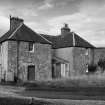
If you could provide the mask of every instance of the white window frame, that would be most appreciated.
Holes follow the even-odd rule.
[[[33,44],[32,49],[33,50],[29,50],[29,48],[28,48],[29,52],[34,52],[34,43],[33,42],[29,42],[29,44],[32,43]]]
[[[61,74],[62,76],[67,78],[68,76],[69,78],[69,63],[64,63],[66,64],[61,64]]]

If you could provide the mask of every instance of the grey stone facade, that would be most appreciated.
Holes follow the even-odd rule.
[[[69,77],[72,77],[84,75],[86,74],[87,66],[87,65],[92,64],[96,64],[99,60],[100,59],[105,57],[105,49],[92,49],[88,48],[72,47],[57,49],[53,49],[52,51],[51,45],[47,44],[34,43],[34,49],[33,51],[29,51],[29,42],[25,42],[21,41],[17,42],[18,41],[7,41],[1,44],[1,57],[0,64],[1,62],[0,71],[0,77],[1,79],[5,79],[7,81],[14,81],[14,76],[18,77],[19,80],[24,81],[28,81],[28,66],[33,65],[35,66],[35,80],[51,80],[52,78],[52,62],[53,56],[60,58],[69,62]],[[59,72],[61,72],[60,69]]]
[[[70,47],[66,48],[62,48],[54,50],[53,51],[53,56],[55,56],[63,59],[67,61],[69,61],[69,77],[83,75],[87,74],[86,73],[87,68],[88,70],[88,65],[94,64],[94,49],[87,48],[77,47]]]
[[[73,65],[74,69],[73,68],[74,72],[73,74],[76,76],[77,75],[81,75],[86,74],[86,70],[88,69],[88,65],[94,64],[93,63],[94,60],[93,55],[93,49],[87,48],[79,48],[81,47],[77,48],[79,47],[74,47],[73,50],[73,63],[74,67]]]
[[[14,80],[14,76],[17,76],[19,80],[26,81],[28,81],[27,74],[28,73],[27,70],[28,66],[33,65],[35,66],[35,80],[47,80],[51,79],[51,64],[52,58],[51,49],[51,45],[46,44],[34,43],[34,50],[33,52],[29,51],[28,50],[29,45],[28,47],[29,42],[25,42],[19,41],[21,42],[13,41],[9,41],[5,42],[8,43],[7,46],[4,46],[8,49],[6,51],[8,55],[7,57],[6,55],[7,59],[7,65],[5,65],[7,69],[6,71],[4,68],[2,68],[2,71],[5,71],[5,74],[7,76],[5,77],[3,77],[5,75],[3,74],[2,75],[3,79],[4,78],[9,81],[8,79],[8,75],[9,77],[8,73],[11,73],[11,75],[13,78]],[[7,77],[7,79],[6,79],[6,77]]]

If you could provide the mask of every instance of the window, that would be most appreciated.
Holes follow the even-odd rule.
[[[89,55],[89,51],[90,50],[86,49],[86,53],[85,54],[86,56]]]
[[[29,51],[33,51],[34,49],[34,43],[30,42],[29,43]]]
[[[61,76],[65,77],[69,77],[69,64],[67,63],[65,64],[61,64]]]

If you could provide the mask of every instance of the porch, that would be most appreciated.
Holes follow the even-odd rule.
[[[52,64],[52,78],[55,79],[64,78],[68,78],[70,73],[69,67],[70,69],[69,64],[69,62],[63,59],[57,57],[53,57]]]

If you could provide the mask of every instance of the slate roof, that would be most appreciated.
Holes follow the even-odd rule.
[[[32,41],[30,42],[36,42],[46,44],[51,44],[51,42],[39,34],[35,32],[28,27],[24,24],[23,23],[20,27],[16,27],[18,28],[14,30],[10,30],[6,33],[0,38],[0,43],[4,42],[4,41],[9,40],[24,41],[30,41],[28,42]]]
[[[40,34],[42,35],[47,39],[52,42],[52,45],[54,49],[61,48],[72,47],[76,46],[75,47],[91,48],[94,48],[94,46],[85,40],[75,33],[69,32],[68,34],[55,36]]]
[[[90,48],[94,48],[94,46],[85,40],[75,33],[71,32],[67,33],[64,35],[53,36],[49,35],[39,34],[30,29],[29,27],[24,24],[22,24],[14,30],[10,30],[6,33],[0,38],[0,43],[1,43],[7,40],[23,41],[33,42],[45,44],[52,44],[52,48],[56,49],[59,48],[74,47],[74,46],[77,47]]]

